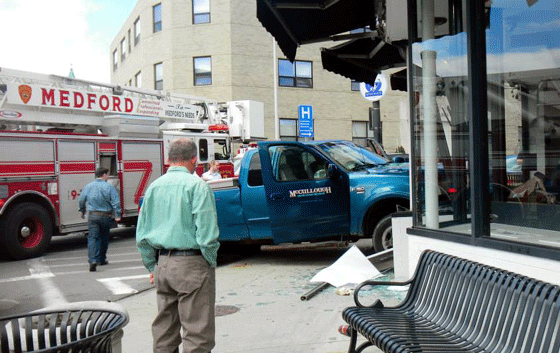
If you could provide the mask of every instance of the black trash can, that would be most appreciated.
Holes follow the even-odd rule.
[[[122,328],[129,322],[128,312],[119,304],[99,301],[90,301],[65,304],[63,306],[46,308],[26,314],[0,318],[0,352],[18,353],[23,352],[54,352],[61,353],[65,352],[116,353],[121,353],[121,341],[123,334]]]

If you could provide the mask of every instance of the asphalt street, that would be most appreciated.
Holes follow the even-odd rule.
[[[134,294],[152,288],[148,281],[148,274],[141,262],[134,240],[134,228],[119,228],[113,230],[108,256],[109,264],[98,268],[98,272],[89,272],[87,262],[87,239],[82,233],[58,237],[54,237],[50,248],[42,257],[20,261],[8,261],[4,260],[0,262],[0,316],[14,315],[61,303],[94,300],[104,300],[115,301]]]
[[[333,242],[328,243],[272,246],[263,246],[260,252],[249,255],[221,254],[218,259],[217,278],[217,343],[215,353],[263,352],[270,353],[343,352],[347,350],[348,338],[337,333],[338,326],[342,324],[341,312],[344,307],[353,305],[352,296],[338,294],[333,286],[325,286],[304,302],[300,297],[318,287],[309,280],[322,269],[328,267],[347,251],[351,244]],[[0,316],[16,315],[42,308],[86,301],[109,301],[121,304],[130,315],[130,321],[124,329],[123,352],[145,352],[151,349],[151,322],[156,313],[154,288],[148,283],[148,274],[142,265],[135,245],[134,228],[115,229],[108,253],[109,265],[99,267],[97,272],[89,273],[87,263],[87,242],[83,233],[55,238],[51,247],[42,257],[21,261],[0,261]],[[397,302],[404,293],[384,292],[379,294],[386,303]],[[371,250],[371,241],[363,240],[356,244],[367,255]]]

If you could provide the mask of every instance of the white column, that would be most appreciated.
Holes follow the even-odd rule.
[[[278,111],[278,69],[276,51],[276,43],[274,37],[272,37],[272,42],[273,50],[272,55],[273,73],[273,85],[274,117],[274,122],[275,140],[280,140],[280,131]]]
[[[422,66],[422,95],[424,126],[424,133],[425,181],[425,202],[426,228],[439,229],[438,194],[439,190],[438,181],[438,170],[437,166],[438,162],[437,149],[438,142],[437,129],[436,77],[436,52],[427,48],[421,52]],[[434,12],[434,0],[424,0],[422,3],[422,40],[424,44],[431,39],[435,39]]]

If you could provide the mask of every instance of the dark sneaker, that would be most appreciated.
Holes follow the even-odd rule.
[[[96,270],[97,264],[95,263],[93,263],[89,265],[89,272],[95,272]]]
[[[107,265],[110,263],[106,260],[99,263],[100,266]]]

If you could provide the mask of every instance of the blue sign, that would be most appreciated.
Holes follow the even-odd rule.
[[[360,91],[362,95],[366,100],[373,101],[377,101],[381,99],[386,94],[388,87],[388,83],[386,78],[384,74],[380,73],[376,78],[374,85],[372,85],[365,83],[360,83]]]
[[[313,118],[312,110],[312,106],[301,105],[298,106],[299,126],[299,137],[314,137]]]

